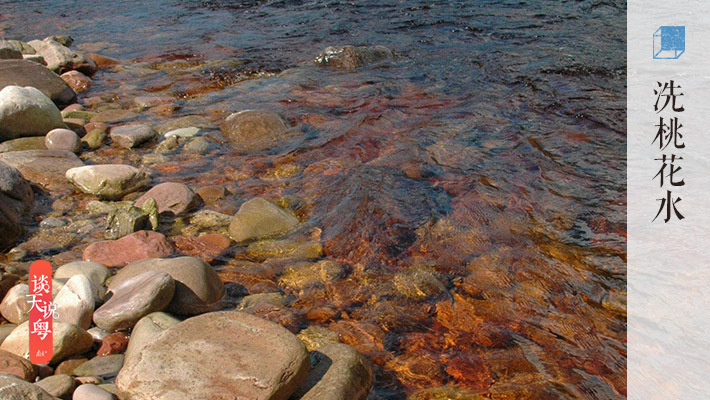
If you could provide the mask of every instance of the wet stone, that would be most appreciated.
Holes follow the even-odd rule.
[[[311,355],[313,367],[305,381],[293,396],[301,400],[340,400],[344,399],[355,400],[363,400],[367,398],[374,380],[373,373],[368,361],[354,349],[344,344],[337,343],[325,345],[314,351]]]
[[[262,198],[254,198],[244,203],[234,217],[229,227],[230,237],[237,242],[242,242],[257,239],[261,239],[286,233],[295,227],[298,223],[298,219],[293,215],[274,204]]]
[[[141,208],[148,198],[154,199],[157,205],[158,213],[169,213],[176,216],[186,213],[197,204],[197,198],[192,190],[186,184],[171,182],[165,182],[155,186],[135,201],[135,205]]]
[[[82,73],[78,71],[68,71],[59,76],[77,93],[81,93],[89,89],[92,84],[92,80],[88,77]]]
[[[60,191],[72,188],[72,186],[67,182],[65,174],[69,169],[82,166],[83,162],[74,154],[68,151],[54,150],[25,150],[0,153],[0,161],[4,162],[14,167],[20,171],[24,178],[40,185],[52,191],[55,190]]]
[[[46,150],[47,148],[45,144],[45,138],[37,136],[38,137],[31,137],[19,138],[10,140],[0,143],[0,153],[12,151],[33,150]]]
[[[95,242],[86,247],[83,253],[83,257],[84,261],[94,261],[108,267],[121,267],[129,263],[147,258],[164,257],[171,255],[173,253],[173,249],[162,234],[150,231],[139,231],[116,240]]]
[[[147,125],[133,124],[135,125],[125,125],[112,128],[110,132],[110,136],[113,143],[122,148],[132,148],[137,147],[157,137],[157,132],[151,127]]]
[[[45,137],[45,145],[48,150],[64,150],[76,153],[80,151],[81,147],[81,141],[78,135],[72,130],[60,128],[49,131]]]
[[[119,164],[103,164],[101,165],[92,165],[70,169],[66,171],[66,178],[84,193],[96,195],[103,199],[116,200],[125,195],[141,189],[149,184],[150,180],[150,175],[145,171],[129,165]]]

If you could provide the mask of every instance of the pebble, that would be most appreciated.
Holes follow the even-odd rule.
[[[78,326],[84,329],[89,329],[91,323],[95,305],[94,298],[94,290],[90,278],[82,274],[78,274],[71,277],[57,295],[54,300],[56,307],[57,317],[56,321],[70,323]]]
[[[157,137],[157,132],[151,127],[147,125],[137,124],[130,125],[124,125],[115,127],[110,130],[110,136],[113,143],[122,148],[132,148],[137,147]]]
[[[77,134],[74,131],[67,129],[60,128],[49,131],[45,137],[45,145],[48,150],[63,150],[70,151],[77,154],[81,149],[81,140]]]
[[[176,216],[184,214],[192,209],[197,203],[198,199],[190,188],[186,184],[171,182],[165,182],[155,186],[135,201],[135,206],[140,208],[147,199],[152,198],[155,200],[159,213],[169,213]]]
[[[103,199],[112,200],[117,200],[127,194],[140,190],[150,183],[150,175],[145,171],[129,165],[119,164],[103,164],[99,165],[91,165],[80,167],[70,169],[66,171],[66,178],[84,193],[96,195]]]
[[[67,225],[66,221],[63,220],[55,217],[49,217],[44,219],[39,223],[40,228],[47,229],[62,227]]]
[[[128,346],[129,342],[129,337],[125,333],[121,332],[116,332],[100,337],[101,345],[97,352],[97,356],[109,355],[114,354],[120,354],[125,352]],[[94,336],[95,340],[98,337]]]
[[[60,78],[64,80],[76,93],[80,93],[85,91],[90,88],[92,84],[92,80],[88,77],[82,73],[78,71],[69,71],[60,75]]]
[[[188,127],[184,128],[181,128],[169,131],[163,134],[164,137],[171,137],[173,136],[186,138],[187,137],[192,137],[197,136],[200,132],[200,128],[194,127]]]
[[[111,393],[94,384],[87,384],[89,383],[80,385],[75,391],[73,395],[72,400],[114,400],[116,397]]]
[[[71,376],[64,374],[55,375],[49,376],[37,382],[36,385],[43,389],[52,396],[65,400],[71,399],[72,394],[76,388],[76,384],[74,380]]]

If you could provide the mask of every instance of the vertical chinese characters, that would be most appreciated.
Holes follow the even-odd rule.
[[[683,127],[677,115],[685,111],[680,99],[684,94],[680,91],[681,87],[672,80],[668,82],[657,82],[657,87],[653,90],[656,97],[654,111],[659,114],[656,134],[653,139],[652,145],[657,145],[662,153],[660,157],[655,159],[660,165],[657,173],[653,176],[652,180],[658,180],[661,189],[666,189],[661,198],[655,199],[660,203],[658,211],[653,220],[654,222],[663,212],[665,216],[663,220],[665,224],[675,216],[679,221],[685,218],[679,210],[677,205],[683,199],[672,190],[685,185],[685,180],[679,175],[682,168],[680,164],[683,159],[681,154],[685,146],[681,129]]]

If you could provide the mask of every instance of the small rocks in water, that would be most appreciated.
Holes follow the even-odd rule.
[[[95,242],[86,247],[83,253],[83,257],[84,261],[94,261],[108,267],[122,267],[129,263],[147,258],[166,257],[173,253],[173,248],[161,233],[150,231],[139,231],[116,240]]]
[[[305,381],[299,388],[294,396],[300,400],[363,400],[367,398],[374,380],[372,371],[368,361],[353,348],[341,343],[325,345],[311,354],[312,361],[314,365]]]
[[[0,91],[0,141],[26,136],[43,136],[52,129],[64,127],[59,110],[53,102],[39,90],[33,87],[7,86]]]
[[[204,137],[196,137],[187,141],[183,148],[184,152],[192,154],[204,154],[208,153],[216,147],[214,143]]]
[[[266,238],[286,233],[295,227],[298,223],[298,219],[288,212],[276,205],[262,198],[257,197],[246,202],[242,205],[234,217],[229,227],[229,231],[230,237],[238,243],[252,240]]]
[[[132,148],[137,147],[157,137],[157,132],[151,127],[147,125],[137,124],[130,125],[124,125],[112,128],[110,132],[110,136],[113,143],[122,148]]]
[[[0,349],[0,373],[11,374],[29,382],[33,382],[37,376],[37,367],[27,360],[17,355]]]
[[[153,312],[161,311],[169,305],[175,291],[175,283],[169,274],[157,271],[148,271],[110,286],[109,293],[113,294],[108,301],[96,310],[93,317],[94,321],[98,327],[110,332],[132,328],[139,319]]]
[[[111,378],[116,376],[120,370],[124,362],[124,356],[121,354],[116,354],[112,355],[100,356],[95,357],[75,368],[73,374],[79,376],[97,376],[103,379]]]
[[[13,375],[0,373],[0,391],[3,399],[12,400],[56,400],[53,396],[49,394],[40,387],[34,384],[25,381]]]
[[[111,393],[94,384],[82,384],[75,390],[73,395],[72,400],[113,400],[117,398]]]
[[[103,164],[101,165],[92,165],[69,169],[66,173],[66,178],[74,185],[85,193],[96,195],[103,199],[116,200],[125,195],[141,189],[150,183],[150,175],[145,171],[129,165],[119,164]]]
[[[142,196],[136,200],[135,205],[138,207],[142,207],[146,200],[150,198],[154,199],[157,205],[159,214],[170,213],[175,216],[183,214],[187,212],[195,206],[197,202],[197,198],[192,190],[186,184],[171,182],[167,182],[156,185]]]
[[[134,98],[134,102],[138,107],[145,108],[149,108],[160,105],[165,104],[170,104],[175,102],[175,98],[167,96],[141,96]]]
[[[323,253],[322,245],[316,241],[301,242],[293,240],[264,240],[250,243],[246,251],[247,255],[252,259],[257,260],[262,260],[278,258],[287,258],[295,260],[314,259],[322,257]]]
[[[90,350],[93,344],[93,339],[90,334],[83,329],[74,325],[55,321],[53,324],[53,355],[50,363],[54,364],[73,355],[82,354]],[[29,353],[29,322],[27,321],[18,326],[1,344],[0,349],[8,351],[24,358]]]
[[[32,190],[28,183],[17,169],[0,161],[0,231],[4,233],[0,237],[0,250],[10,247],[23,231],[20,221],[20,216],[31,208],[34,202],[34,195]]]
[[[92,83],[91,79],[82,73],[78,71],[68,71],[59,76],[77,93],[80,93],[88,90]]]
[[[107,226],[105,232],[105,238],[111,240],[117,239],[140,230],[147,229],[157,230],[158,226],[158,210],[155,202],[151,200],[142,204],[142,208],[132,206],[126,207],[117,207],[111,210],[107,217]]]
[[[72,185],[68,183],[65,174],[70,169],[84,165],[82,161],[74,154],[68,151],[54,150],[26,150],[24,151],[13,151],[4,153],[0,153],[0,161],[4,162],[12,166],[21,172],[24,178],[46,188],[51,191],[59,190],[64,191],[72,189]]]
[[[27,296],[29,293],[29,285],[25,284],[17,284],[8,291],[0,304],[0,312],[5,319],[13,323],[18,324],[28,320],[29,316],[28,314],[31,306],[27,301]]]
[[[0,60],[0,89],[10,85],[25,86],[31,86],[36,88],[53,101],[59,108],[73,103],[76,99],[76,93],[58,76],[43,66],[35,62],[24,60]]]
[[[45,145],[48,150],[63,150],[70,151],[77,154],[81,149],[81,140],[77,134],[73,131],[68,129],[58,128],[59,129],[54,129],[48,132],[45,137]]]
[[[97,352],[97,356],[109,355],[114,354],[120,354],[125,352],[129,344],[129,337],[125,333],[121,332],[116,332],[106,335],[101,338],[101,345]],[[133,331],[135,333],[135,326]]]
[[[109,290],[122,282],[146,271],[159,271],[169,274],[175,282],[175,293],[167,310],[180,315],[188,315],[200,313],[211,310],[214,304],[220,300],[225,293],[223,284],[212,267],[200,259],[193,257],[180,257],[169,259],[150,259],[138,261],[130,264],[121,269],[113,278],[110,283]]]
[[[326,48],[318,55],[314,61],[319,66],[329,67],[349,70],[388,59],[394,58],[394,54],[391,50],[383,46],[360,46],[356,47],[347,45],[348,46],[330,46]]]
[[[189,256],[198,257],[209,262],[220,256],[230,248],[232,242],[226,235],[220,234],[207,234],[198,237],[182,236],[176,236],[171,238],[178,252]]]
[[[66,374],[55,375],[49,376],[37,382],[36,385],[43,389],[52,396],[65,400],[69,400],[76,388],[76,384],[73,378]]]
[[[287,289],[296,291],[305,289],[314,286],[322,286],[326,284],[332,283],[340,277],[343,273],[343,267],[339,263],[329,260],[323,260],[315,263],[305,262],[296,263],[290,266],[283,273],[279,280],[279,285]]]
[[[447,292],[446,285],[439,279],[438,274],[433,268],[422,266],[416,266],[405,272],[397,273],[394,277],[393,282],[397,292],[405,297],[413,299],[423,299],[441,294]]]
[[[96,65],[98,69],[104,69],[113,67],[120,64],[120,61],[109,57],[91,53],[88,53],[84,56],[88,59],[91,59]]]
[[[153,398],[159,397],[189,400],[217,398],[242,398],[286,400],[304,380],[309,368],[309,360],[304,346],[295,336],[282,327],[257,317],[235,311],[209,313],[191,318],[170,328],[142,349],[140,357],[130,357],[117,377],[116,386],[120,398]]]
[[[180,320],[164,312],[156,312],[148,315],[140,319],[135,325],[131,333],[130,341],[125,352],[125,363],[128,363],[130,358],[141,353],[143,347],[150,343],[160,334],[167,329],[181,322]]]
[[[90,327],[95,304],[94,299],[94,290],[91,280],[86,276],[82,274],[78,274],[71,277],[57,295],[55,299],[56,311],[58,316],[56,321],[74,324],[86,330]]]
[[[67,222],[59,218],[53,217],[48,217],[43,220],[39,223],[40,228],[47,229],[56,228],[66,226]]]
[[[200,129],[196,127],[187,127],[185,128],[181,128],[173,130],[167,132],[162,136],[167,137],[177,136],[175,137],[182,137],[184,138],[197,136],[200,132]]]
[[[221,126],[221,130],[230,140],[234,149],[241,152],[245,152],[262,151],[283,144],[285,138],[294,132],[290,128],[282,118],[277,114],[269,111],[249,110],[245,110],[229,115]]]
[[[214,128],[214,124],[208,119],[202,116],[198,115],[189,115],[170,120],[162,124],[157,127],[158,132],[163,133],[182,128],[192,127],[203,128]]]
[[[339,343],[339,334],[325,327],[319,326],[309,326],[309,327],[299,332],[298,337],[306,346],[307,350],[311,352],[321,347],[335,343]]]
[[[108,136],[106,132],[101,130],[91,130],[81,139],[82,143],[85,143],[89,149],[95,149],[101,147],[105,143]]]
[[[114,123],[131,120],[138,116],[136,113],[128,110],[115,109],[111,109],[100,112],[91,118],[91,122]]]

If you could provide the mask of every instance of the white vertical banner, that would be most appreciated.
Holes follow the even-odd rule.
[[[628,58],[627,116],[628,194],[628,393],[628,399],[710,399],[710,2],[687,0],[656,2],[631,0],[628,4],[627,54]]]

